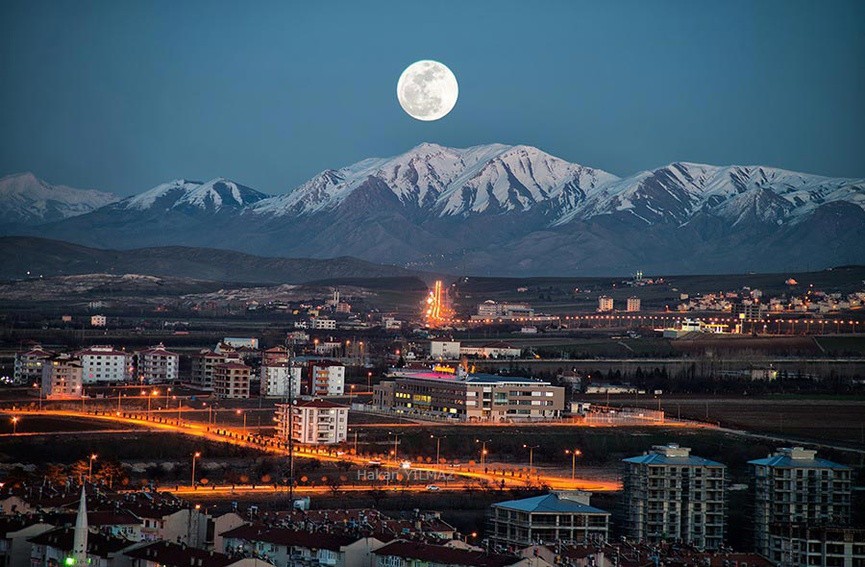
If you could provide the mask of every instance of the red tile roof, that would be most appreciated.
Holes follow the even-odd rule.
[[[124,539],[110,536],[97,532],[88,532],[87,554],[106,558],[137,543]],[[48,531],[27,540],[35,544],[47,546],[67,552],[72,550],[74,539],[74,529],[69,526]]]
[[[442,546],[398,540],[374,551],[375,556],[393,556],[441,564],[474,567],[505,567],[517,563],[523,559],[517,556],[494,554],[478,551],[474,551]]]
[[[165,541],[159,541],[148,545],[127,551],[125,555],[134,559],[142,559],[146,561],[169,567],[225,567],[237,561],[237,560],[221,553],[176,544]]]

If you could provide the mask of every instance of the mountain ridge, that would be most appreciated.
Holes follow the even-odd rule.
[[[756,268],[789,269],[801,263],[810,268],[865,262],[860,242],[865,240],[865,180],[812,175],[764,166],[718,166],[680,161],[622,178],[602,170],[562,160],[531,146],[492,144],[460,149],[425,143],[392,158],[369,158],[338,169],[325,170],[286,194],[269,195],[220,177],[203,183],[179,179],[85,214],[43,224],[28,233],[96,246],[108,241],[120,249],[174,244],[236,250],[256,254],[326,258],[346,255],[425,270],[496,275],[533,275],[627,273],[636,269],[720,272],[743,268],[742,261]],[[805,233],[810,240],[805,248],[794,239]],[[798,247],[811,251],[806,255],[790,254]]]

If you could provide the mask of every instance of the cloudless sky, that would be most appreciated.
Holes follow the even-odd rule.
[[[459,147],[496,142],[533,145],[562,158],[623,176],[676,161],[728,164],[761,164],[832,176],[865,177],[865,2],[860,0],[542,1],[365,2],[75,1],[5,0],[0,7],[0,175],[28,170],[53,183],[132,194],[174,178],[205,180],[222,175],[267,193],[284,193],[326,168],[337,168],[368,157],[397,155],[424,141]],[[461,88],[456,108],[440,122],[419,122],[404,114],[396,99],[395,86],[402,69],[417,59],[438,59],[454,70]]]

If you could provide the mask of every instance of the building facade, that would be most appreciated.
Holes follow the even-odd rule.
[[[14,365],[14,380],[17,385],[30,385],[36,383],[40,383],[42,378],[42,370],[44,363],[53,357],[55,353],[45,350],[39,345],[34,345],[32,349],[21,353],[16,353]]]
[[[374,388],[374,399],[383,401],[381,408],[401,413],[419,415],[436,419],[451,419],[465,421],[526,421],[559,418],[564,410],[564,388],[553,386],[548,382],[526,378],[482,374],[462,375],[423,371],[402,371],[392,373],[396,378],[393,382],[385,381]]]
[[[128,382],[131,378],[133,370],[132,361],[132,355],[124,351],[115,350],[112,346],[93,346],[75,353],[81,362],[84,384]]]
[[[460,342],[456,341],[430,341],[430,354],[431,358],[436,359],[452,360],[459,359],[460,355]]]
[[[614,307],[613,298],[608,296],[600,296],[598,300],[598,305],[597,312],[609,312],[613,311]]]
[[[287,440],[290,432],[295,442],[314,445],[327,444],[337,444],[345,441],[347,437],[349,407],[318,399],[297,402],[293,405],[287,404],[277,404],[276,409],[277,435],[280,439]]]
[[[240,362],[225,362],[215,366],[213,372],[213,392],[217,397],[229,399],[248,399],[250,387],[250,367]]]
[[[42,396],[48,399],[74,399],[83,397],[83,374],[80,360],[69,355],[61,354],[53,357],[45,362],[42,367],[42,376],[41,380]]]
[[[136,352],[135,356],[136,362],[136,370],[139,381],[146,383],[153,383],[168,382],[177,380],[179,367],[179,354],[168,351],[161,342],[156,346],[146,350]]]
[[[865,529],[839,526],[835,527],[820,526],[814,527],[801,523],[786,523],[772,524],[768,536],[768,552],[765,556],[776,565],[787,567],[860,567],[865,565]]]
[[[309,365],[309,371],[307,385],[307,394],[314,396],[340,396],[344,394],[345,366],[329,362],[314,362]]]
[[[204,389],[213,390],[213,374],[216,366],[227,361],[225,356],[210,350],[206,349],[190,356],[191,366],[190,378],[192,383]]]
[[[641,299],[637,297],[628,297],[626,304],[626,312],[641,312]]]
[[[290,397],[294,399],[299,398],[301,393],[302,375],[303,367],[291,364],[287,362],[271,362],[266,365],[262,365],[260,370],[261,386],[262,395],[268,397]]]
[[[598,543],[608,540],[610,513],[589,505],[589,493],[575,492],[554,492],[541,496],[492,504],[487,520],[488,539],[494,544],[506,547],[514,546],[524,547],[539,543],[554,543],[564,541],[581,543],[594,542]]]
[[[641,456],[624,459],[625,467],[623,472],[624,500],[627,516],[625,528],[630,538],[651,542],[677,540],[708,549],[717,549],[724,543],[726,523],[726,466],[717,462],[690,455],[690,449],[673,444],[654,446],[651,451]]]
[[[849,467],[816,457],[815,450],[807,450],[801,447],[782,448],[766,458],[750,461],[755,479],[755,506],[754,517],[756,550],[771,559],[772,549],[770,535],[773,524],[802,523],[807,526],[848,525],[851,517],[851,477],[852,471]]]

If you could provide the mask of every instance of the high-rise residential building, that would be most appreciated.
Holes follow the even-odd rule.
[[[43,362],[41,379],[42,395],[48,399],[68,399],[81,398],[83,394],[82,367],[79,359],[66,354],[59,354]]]
[[[84,384],[107,383],[116,383],[125,382],[131,379],[133,370],[132,363],[132,355],[124,351],[116,350],[111,346],[92,346],[75,353],[81,362]]]
[[[626,305],[626,312],[641,312],[641,299],[638,297],[628,297]]]
[[[598,298],[598,312],[609,312],[613,311],[614,306],[612,297],[606,296],[605,295]]]
[[[293,365],[288,362],[271,362],[266,365],[262,365],[260,370],[261,386],[261,390],[262,396],[269,397],[290,397],[294,399],[300,397],[301,389],[303,367],[298,365]]]
[[[773,549],[770,535],[774,525],[801,523],[807,526],[830,525],[847,525],[851,520],[851,468],[817,457],[815,450],[807,450],[801,447],[782,448],[765,458],[749,461],[755,477],[755,504],[754,517],[756,550],[774,562],[773,556],[780,557],[781,549]]]
[[[343,442],[347,439],[348,407],[319,399],[298,402],[293,405],[283,404],[276,404],[277,438],[287,440],[290,430],[294,441],[306,444],[334,444]],[[293,420],[289,427],[289,419]]]
[[[213,389],[214,395],[221,398],[240,399],[249,399],[250,377],[251,370],[249,366],[239,362],[225,362],[215,366],[213,372]]]
[[[623,478],[627,516],[625,528],[630,538],[655,542],[669,540],[688,542],[705,549],[717,549],[724,543],[726,520],[726,466],[711,460],[690,455],[691,449],[673,444],[654,447],[642,456],[624,459],[625,467]]]
[[[313,396],[340,396],[344,394],[345,365],[328,362],[312,362],[309,367],[309,373],[307,385],[307,394]]]
[[[168,351],[161,342],[156,346],[143,351],[135,352],[137,378],[142,382],[147,383],[154,383],[174,381],[178,378],[179,360],[179,354]]]
[[[16,384],[25,385],[37,384],[41,382],[42,378],[42,370],[44,363],[53,357],[55,353],[45,350],[38,344],[33,346],[30,350],[20,353],[16,353],[14,365],[14,380]]]
[[[610,513],[589,505],[590,492],[554,492],[540,496],[491,504],[488,519],[488,537],[491,543],[505,547],[526,547],[538,543],[554,543],[565,541],[580,543],[606,541],[608,537]]]

